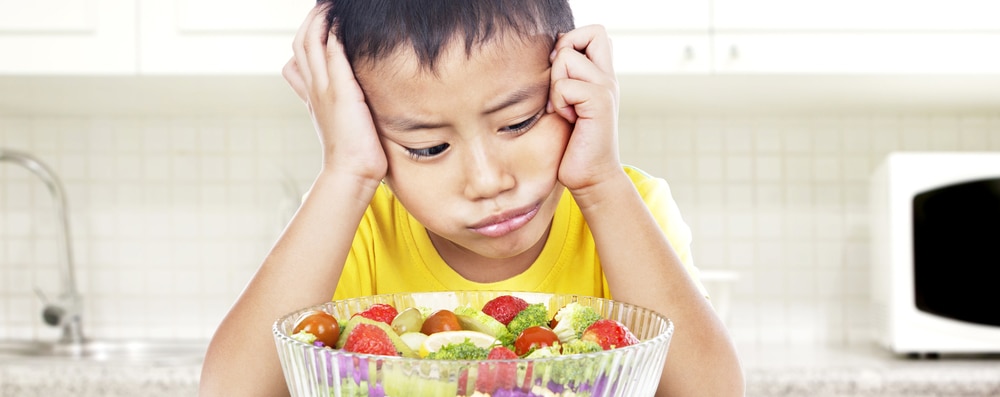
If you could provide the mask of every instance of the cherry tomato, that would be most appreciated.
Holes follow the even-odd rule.
[[[423,322],[420,332],[427,335],[443,331],[462,330],[457,317],[452,311],[442,309],[431,313]]]
[[[523,356],[529,353],[534,349],[542,348],[554,345],[559,341],[558,337],[552,330],[542,326],[533,326],[524,330],[516,339],[514,344],[515,352],[518,356]]]
[[[313,335],[326,346],[333,347],[335,346],[340,336],[340,327],[336,318],[326,312],[320,311],[309,311],[300,316],[293,330],[293,334],[297,333],[301,331],[305,331]]]

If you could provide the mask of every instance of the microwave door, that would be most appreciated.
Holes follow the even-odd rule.
[[[916,195],[913,200],[913,266],[915,306],[925,313],[969,323],[1000,326],[1000,232],[1000,179],[987,179],[965,182],[931,189]]]

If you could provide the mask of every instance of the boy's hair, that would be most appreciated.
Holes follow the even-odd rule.
[[[540,37],[550,40],[549,46],[554,44],[558,34],[570,31],[574,26],[572,12],[566,0],[318,0],[318,3],[333,3],[327,14],[328,27],[333,25],[352,66],[359,61],[376,61],[390,55],[400,47],[409,44],[417,56],[421,67],[433,71],[435,63],[444,48],[454,39],[464,39],[465,53],[470,54],[474,46],[484,44],[499,34],[514,33],[525,39],[536,39]]]

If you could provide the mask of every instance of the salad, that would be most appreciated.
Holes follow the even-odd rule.
[[[460,305],[452,310],[412,307],[399,311],[390,304],[376,303],[348,318],[339,319],[322,310],[306,311],[297,318],[291,335],[293,339],[322,348],[358,354],[424,359],[430,364],[436,360],[469,361],[468,368],[457,375],[457,385],[436,395],[479,396],[578,396],[603,395],[606,388],[613,387],[601,369],[609,365],[604,357],[589,354],[639,344],[638,338],[623,324],[615,320],[604,318],[592,308],[575,302],[566,303],[550,317],[549,309],[542,303],[531,303],[512,295],[500,295],[488,301],[482,308]],[[383,396],[406,395],[406,386],[395,390],[371,390],[357,375],[343,369],[352,367],[364,370],[358,361],[359,355],[349,362],[341,362],[340,381],[339,395],[358,396]],[[515,359],[566,357],[560,360],[548,360],[543,364]],[[531,377],[531,371],[544,371],[544,377]],[[533,378],[537,380],[548,379],[544,384],[530,384]]]

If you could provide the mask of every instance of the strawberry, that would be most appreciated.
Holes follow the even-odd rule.
[[[392,341],[386,333],[382,329],[375,325],[362,323],[357,325],[348,335],[342,350],[350,352],[377,355],[397,356],[397,351]]]
[[[487,360],[506,360],[517,359],[519,358],[514,352],[507,348],[503,346],[496,346],[488,353]]]
[[[364,310],[353,315],[359,315],[366,318],[377,321],[380,321],[391,325],[393,319],[398,315],[398,311],[392,306],[387,304],[377,303]]]
[[[484,313],[492,317],[506,326],[509,324],[518,313],[530,305],[523,299],[508,295],[502,295],[487,302],[482,309]]]
[[[489,353],[486,361],[479,363],[477,379],[476,378],[475,390],[484,393],[492,393],[499,389],[511,390],[516,387],[517,367],[515,363],[491,363],[487,360],[506,360],[517,359],[518,357],[514,352],[507,348],[502,346],[496,346]]]
[[[580,339],[594,342],[600,345],[606,350],[628,346],[639,343],[639,341],[631,331],[621,323],[617,321],[609,319],[602,319],[597,321],[585,330]]]

